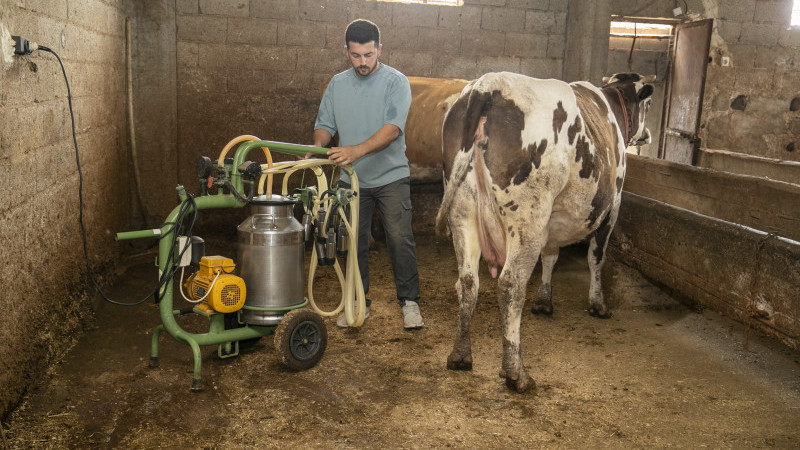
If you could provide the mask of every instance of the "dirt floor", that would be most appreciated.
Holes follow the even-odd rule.
[[[293,373],[281,366],[270,336],[264,338],[250,351],[229,359],[219,360],[216,347],[203,348],[204,392],[191,394],[191,349],[162,334],[160,369],[148,368],[151,329],[161,322],[152,302],[132,309],[98,303],[96,323],[35,391],[30,393],[4,426],[7,448],[374,448],[668,448],[800,448],[800,354],[751,333],[746,351],[743,326],[710,312],[691,312],[628,269],[612,266],[615,290],[606,294],[615,306],[611,320],[592,319],[585,310],[589,283],[583,247],[564,249],[553,278],[554,316],[523,315],[523,358],[538,387],[525,394],[510,392],[499,377],[501,344],[495,281],[484,272],[472,332],[474,370],[467,372],[451,372],[444,367],[456,330],[457,303],[454,284],[458,273],[450,240],[418,236],[418,255],[422,278],[424,330],[404,332],[390,274],[387,256],[382,244],[372,253],[373,280],[371,317],[361,329],[341,330],[327,318],[328,346],[321,363],[308,371]],[[109,294],[120,300],[132,301],[152,287],[157,275],[150,254],[129,267]],[[320,300],[339,289],[321,280],[314,294]],[[205,331],[206,319],[194,316],[185,327]],[[528,289],[529,306],[536,292],[538,269]]]

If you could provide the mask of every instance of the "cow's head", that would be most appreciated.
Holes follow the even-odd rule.
[[[643,76],[636,73],[619,73],[609,77],[603,77],[603,89],[607,94],[610,102],[616,101],[621,107],[622,116],[618,122],[623,131],[623,135],[626,140],[626,146],[636,146],[651,143],[651,135],[645,124],[647,112],[651,103],[654,89],[652,84],[656,79],[655,75]],[[610,89],[617,93],[608,93]]]

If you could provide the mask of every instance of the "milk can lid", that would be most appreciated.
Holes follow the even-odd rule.
[[[297,199],[290,197],[273,194],[270,196],[264,195],[260,195],[255,197],[251,199],[250,203],[256,205],[292,205],[296,203]]]

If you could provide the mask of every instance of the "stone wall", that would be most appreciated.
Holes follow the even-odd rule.
[[[0,415],[1,419],[29,387],[44,379],[47,368],[73,344],[91,307],[87,281],[78,212],[79,175],[76,166],[66,88],[58,61],[52,54],[38,51],[28,56],[0,60],[0,168],[6,181],[0,200],[0,276],[5,294],[0,297],[0,309],[3,313],[0,329]],[[0,22],[11,34],[22,35],[57,52],[62,59],[70,82],[83,178],[83,215],[88,241],[88,253],[96,271],[102,273],[113,260],[117,246],[112,235],[127,223],[129,198],[125,98],[125,18],[121,1],[99,0],[28,2],[0,0]]]
[[[715,19],[711,44],[699,134],[701,147],[724,150],[784,160],[800,161],[800,109],[800,27],[790,27],[792,0],[742,0],[721,2],[717,1],[688,0],[677,3],[683,10],[685,20]],[[676,3],[671,0],[651,1],[642,0],[632,1],[613,0],[612,13],[633,16],[656,17],[673,17],[672,10]]]
[[[568,1],[564,0],[465,0],[464,6],[413,5],[389,2],[356,0],[177,0],[178,155],[179,179],[195,192],[194,163],[198,156],[205,155],[215,158],[230,139],[243,134],[255,135],[263,139],[309,144],[322,88],[332,75],[349,67],[343,51],[344,29],[351,19],[364,18],[375,21],[382,30],[382,61],[411,76],[474,78],[486,72],[506,70],[541,77],[561,78]]]

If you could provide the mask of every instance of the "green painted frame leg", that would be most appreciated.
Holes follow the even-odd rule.
[[[156,327],[153,332],[151,348],[151,355],[149,364],[151,368],[155,368],[159,367],[158,346],[158,342],[161,332],[165,330],[165,328],[163,324]]]
[[[193,355],[193,379],[191,389],[192,392],[200,392],[203,388],[202,383],[201,372],[201,368],[202,358],[199,344],[194,339],[190,338],[186,338],[186,342],[190,345]]]

